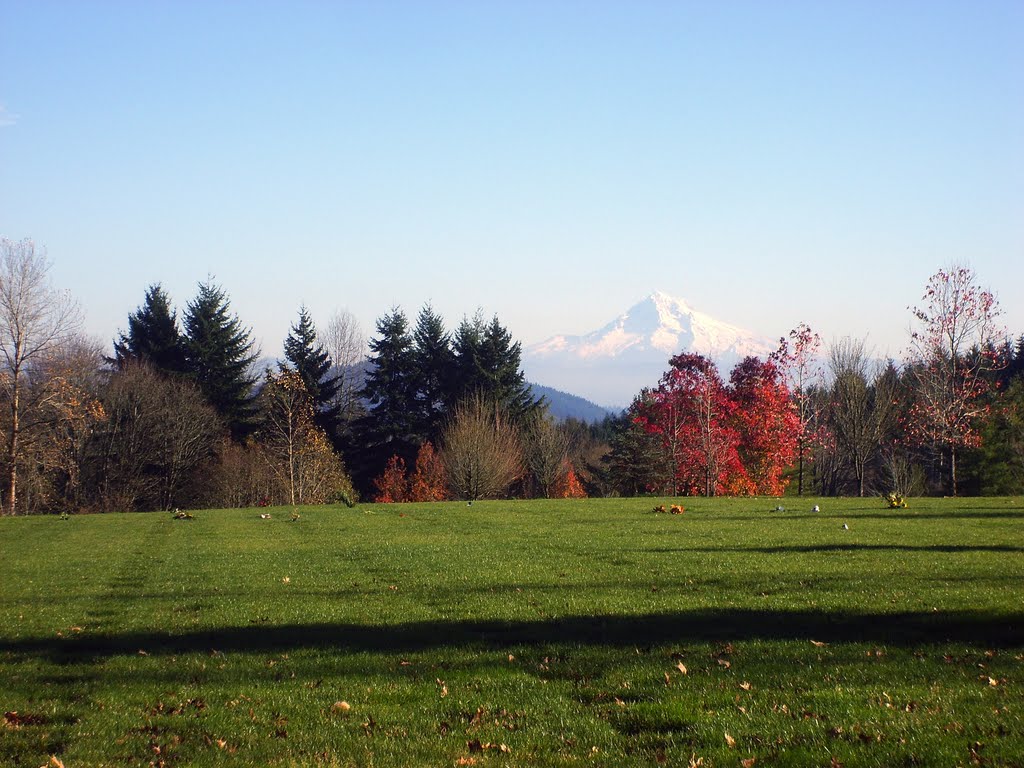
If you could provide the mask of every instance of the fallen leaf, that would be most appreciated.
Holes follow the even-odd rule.
[[[671,684],[671,679],[669,673],[666,672],[664,673],[665,685],[668,686]]]
[[[283,584],[289,584],[290,582],[290,577],[286,576],[281,579],[281,580]]]
[[[726,743],[729,748],[734,748],[736,744],[736,740],[727,732],[724,734]]]
[[[743,690],[746,691],[750,691],[752,687],[752,686],[749,682],[745,681],[738,686]]]
[[[680,661],[676,666],[682,675],[687,675],[688,673],[687,667]]]
[[[227,743],[226,740],[222,739],[218,739],[217,738],[216,743],[219,749],[223,750],[227,747]]]
[[[811,644],[816,647],[823,647],[827,645],[827,643],[819,641],[814,640],[810,640]]]
[[[47,764],[48,768],[65,768],[64,763],[55,755],[51,755],[50,760]]]
[[[993,687],[995,687],[999,685],[999,681],[998,680],[991,677],[988,677],[988,684]]]
[[[742,768],[752,768],[756,763],[756,758],[752,757],[753,758],[744,759],[740,760]]]
[[[475,765],[477,761],[472,757],[464,757],[464,756],[457,759],[455,763],[456,766],[464,766]]]
[[[727,669],[731,668],[731,662],[727,660],[719,658],[717,660],[717,664]]]
[[[346,713],[351,710],[351,705],[346,701],[337,701],[332,705],[331,710],[332,714]]]
[[[616,697],[614,700],[617,706],[621,707],[625,707],[626,703],[622,700]]]

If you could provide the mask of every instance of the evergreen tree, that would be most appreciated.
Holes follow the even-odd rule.
[[[479,311],[472,319],[464,317],[455,332],[452,343],[454,359],[452,369],[453,375],[449,381],[448,402],[449,409],[453,409],[462,400],[486,389],[480,357],[485,325]]]
[[[471,320],[464,320],[456,332],[454,346],[456,379],[452,390],[454,402],[478,393],[486,399],[496,403],[516,425],[523,426],[545,405],[543,399],[534,397],[521,369],[521,343],[512,341],[511,335],[496,316],[486,325],[478,315]]]
[[[369,369],[361,394],[367,404],[368,412],[357,425],[358,441],[362,450],[353,462],[358,481],[363,489],[369,491],[372,478],[379,476],[390,456],[398,455],[410,463],[414,458],[417,444],[415,427],[416,393],[415,355],[406,315],[398,308],[377,320],[377,336],[370,341]]]
[[[614,433],[610,441],[610,451],[606,459],[611,483],[617,492],[625,497],[666,492],[672,487],[673,468],[656,435],[649,432],[636,421],[638,415],[651,405],[653,398],[650,390],[644,389],[634,400],[628,411],[614,421]]]
[[[187,306],[183,319],[186,360],[189,373],[210,405],[219,413],[235,439],[240,439],[254,428],[254,378],[249,369],[258,356],[248,329],[244,328],[237,316],[231,315],[229,301],[223,289],[208,282],[200,284],[197,296]]]
[[[122,332],[114,343],[115,356],[112,362],[122,369],[131,362],[143,362],[162,372],[177,374],[183,373],[187,370],[184,345],[178,325],[176,313],[172,308],[170,298],[160,285],[156,283],[147,288],[143,305],[128,316],[128,333]]]
[[[446,330],[442,319],[428,304],[420,312],[413,334],[413,354],[416,383],[415,400],[415,431],[421,441],[438,442],[447,414],[447,401],[452,385],[455,358],[452,350],[450,334]]]
[[[280,365],[282,372],[293,370],[300,376],[313,405],[316,424],[329,436],[335,433],[338,420],[339,407],[336,400],[340,383],[338,376],[330,376],[333,366],[330,356],[319,342],[315,327],[305,307],[301,307],[298,322],[292,326],[289,334],[284,343],[285,356],[289,363]]]

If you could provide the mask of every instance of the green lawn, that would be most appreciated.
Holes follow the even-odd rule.
[[[775,500],[687,499],[685,515],[653,514],[653,499],[302,508],[298,522],[284,509],[201,511],[190,522],[156,514],[0,519],[0,756],[0,765],[39,768],[56,756],[66,767],[159,765],[404,766],[506,765],[611,766],[1024,766],[1024,499],[912,500],[908,510],[887,510],[880,500],[785,499],[778,513]]]

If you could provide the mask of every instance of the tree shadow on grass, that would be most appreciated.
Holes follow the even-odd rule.
[[[136,654],[143,648],[148,655],[218,652],[278,652],[287,650],[316,649],[358,652],[418,652],[445,647],[499,649],[521,646],[569,644],[579,646],[631,646],[694,642],[731,642],[747,640],[815,640],[825,642],[866,642],[908,646],[925,643],[966,642],[993,647],[1024,646],[1024,613],[933,612],[868,613],[720,608],[653,614],[566,617],[552,620],[514,621],[483,620],[423,621],[381,626],[334,623],[249,626],[171,634],[149,631],[116,633],[68,638],[39,638],[0,640],[0,654],[43,655],[59,663],[76,663],[101,657]]]
[[[1024,548],[1008,545],[944,545],[862,544],[816,544],[812,545],[784,545],[761,547],[662,547],[646,548],[638,551],[662,553],[684,552],[707,553],[747,553],[770,554],[801,553],[851,552],[860,551],[898,551],[954,554],[959,553],[1024,553]]]

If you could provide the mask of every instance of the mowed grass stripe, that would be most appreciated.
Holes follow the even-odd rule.
[[[1024,511],[1017,499],[921,500],[910,510],[884,510],[878,500],[786,500],[787,512],[774,512],[777,500],[696,499],[681,517],[650,513],[656,499],[303,508],[294,523],[288,510],[210,510],[180,522],[165,514],[0,520],[0,548],[9,574],[0,596],[0,707],[13,715],[0,730],[0,764],[40,766],[56,753],[69,765],[652,765],[735,765],[749,759],[775,765],[936,765],[1019,765],[1024,749],[1021,684]]]

